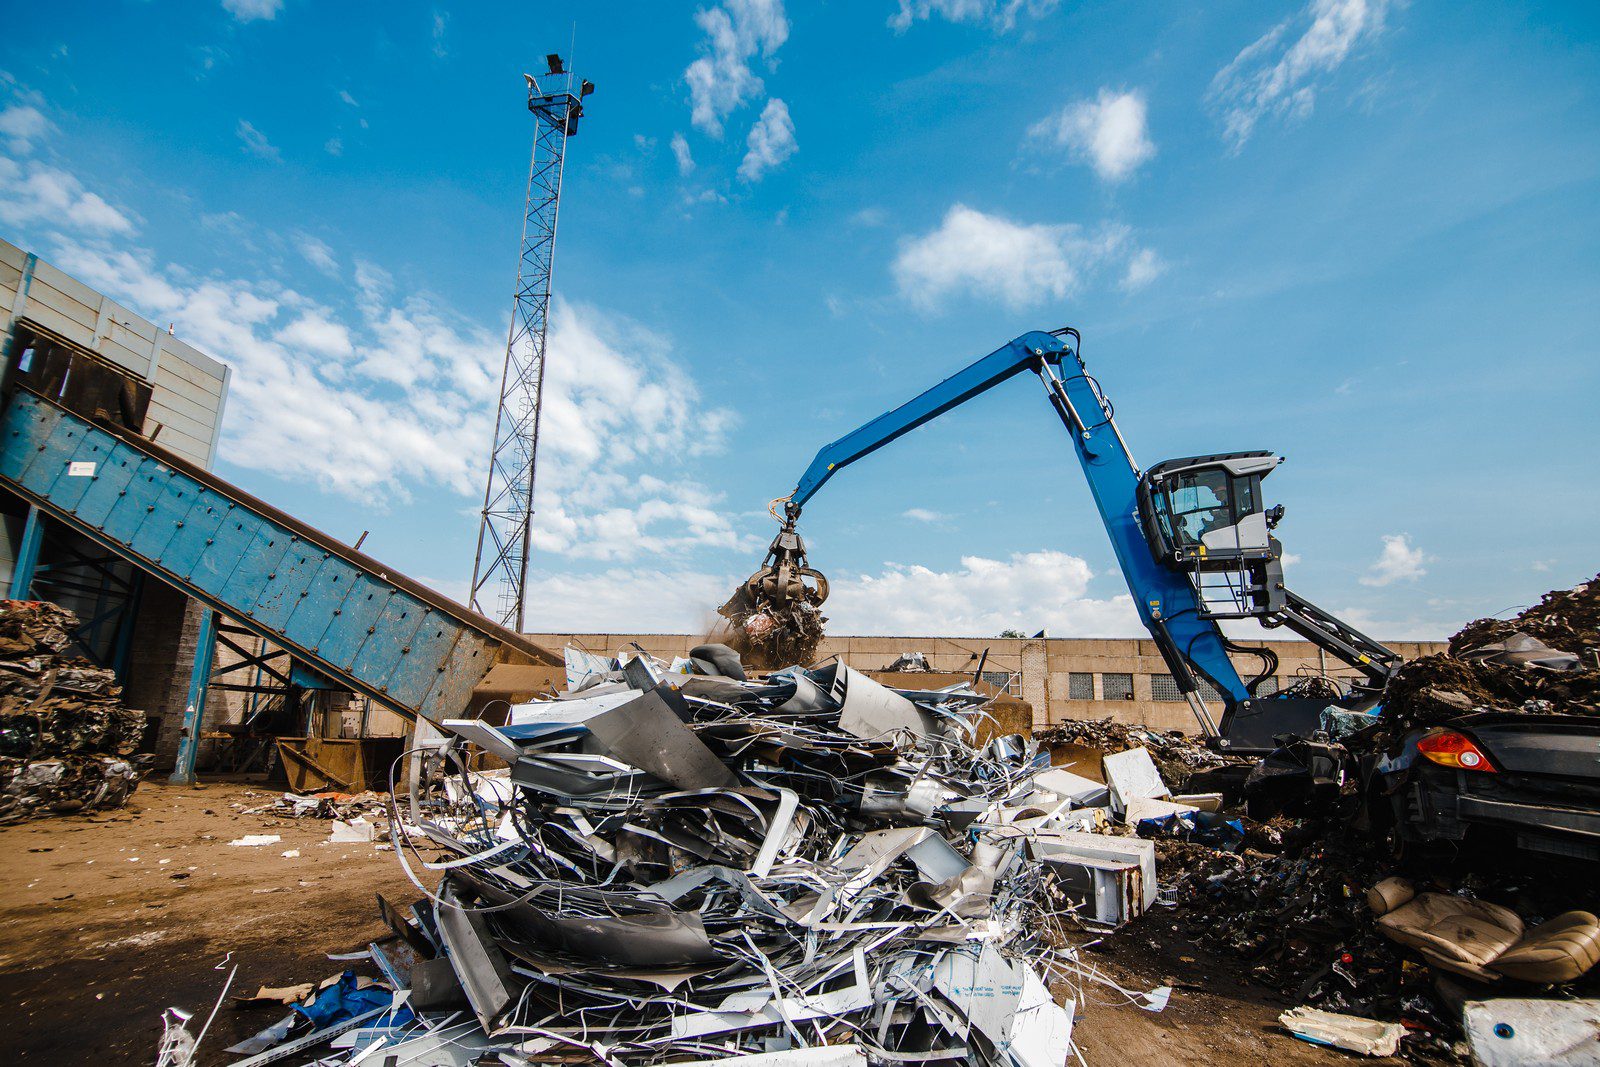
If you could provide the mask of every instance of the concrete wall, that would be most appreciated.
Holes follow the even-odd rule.
[[[888,665],[904,652],[922,652],[933,670],[971,674],[987,649],[983,673],[992,681],[1010,680],[1010,691],[1033,705],[1036,726],[1069,719],[1106,718],[1168,730],[1196,731],[1196,723],[1185,701],[1158,698],[1162,680],[1168,672],[1152,640],[1116,638],[980,639],[925,637],[869,637],[837,636],[825,640],[817,659],[837,655],[860,670],[876,670]],[[596,653],[612,654],[635,643],[662,659],[682,655],[705,638],[690,635],[590,634],[530,634],[532,639],[553,649],[572,643]],[[1302,675],[1325,673],[1340,679],[1356,676],[1333,659],[1323,660],[1314,645],[1300,641],[1261,641],[1280,656],[1275,677],[1283,688]],[[1444,642],[1385,642],[1407,660],[1446,649]],[[1093,699],[1072,699],[1072,674],[1086,675]],[[1132,699],[1110,698],[1124,676],[1131,682]],[[1252,657],[1238,657],[1240,673],[1251,674],[1260,669]]]

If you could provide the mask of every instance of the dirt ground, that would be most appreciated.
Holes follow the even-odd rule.
[[[0,999],[10,1023],[7,1038],[17,1062],[45,1064],[153,1064],[164,1008],[177,1005],[205,1018],[233,965],[240,967],[232,991],[321,980],[350,965],[325,960],[324,955],[356,950],[387,933],[378,919],[374,893],[407,905],[418,896],[390,852],[369,844],[330,844],[328,822],[242,814],[237,808],[267,804],[275,794],[261,785],[233,782],[190,788],[144,783],[124,811],[0,827],[0,858],[7,873],[0,892]],[[1167,983],[1174,989],[1169,1007],[1159,1014],[1141,1010],[1110,988],[1086,983],[1074,1034],[1086,1064],[1122,1067],[1181,1065],[1327,1064],[1351,1057],[1291,1040],[1275,1027],[1281,1003],[1171,935],[1158,912],[1109,939],[1106,951],[1085,952],[1119,983],[1136,991]],[[224,1004],[202,1046],[201,1062],[222,1065],[235,1060],[220,1050],[282,1017],[280,1008],[239,1010]],[[280,834],[282,842],[262,847],[235,847],[227,842],[251,833]]]
[[[11,1021],[8,1038],[22,1062],[46,1064],[153,1064],[164,1008],[175,1005],[204,1015],[216,1001],[229,969],[239,964],[234,992],[324,979],[349,966],[324,959],[325,954],[357,950],[388,932],[378,919],[375,892],[405,904],[418,897],[391,853],[369,844],[328,844],[329,822],[242,814],[231,805],[258,806],[278,795],[262,786],[233,783],[175,787],[145,782],[122,811],[32,822],[0,828],[0,858],[7,872],[0,896],[0,998]],[[221,1050],[282,1017],[280,1009],[236,1010],[224,1004],[201,1050],[204,1063],[232,1062]],[[254,833],[279,834],[282,842],[262,847],[234,847],[227,842]]]

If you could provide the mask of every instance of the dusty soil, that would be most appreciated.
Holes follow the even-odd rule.
[[[0,892],[0,1001],[7,1009],[9,1062],[48,1064],[152,1064],[164,1008],[173,1004],[204,1015],[215,1002],[229,968],[239,965],[234,992],[322,979],[349,965],[327,961],[323,955],[355,950],[386,934],[376,915],[375,892],[405,904],[418,897],[391,853],[368,844],[328,845],[328,822],[242,814],[232,805],[257,806],[275,795],[262,786],[235,782],[184,788],[144,783],[123,811],[0,827],[0,857],[7,874]],[[1115,990],[1085,982],[1074,1034],[1087,1064],[1144,1067],[1175,1065],[1330,1064],[1348,1057],[1293,1041],[1275,1028],[1281,1005],[1220,961],[1177,939],[1165,914],[1159,911],[1084,954],[1118,982],[1136,991],[1167,983],[1175,988],[1169,1008],[1157,1015],[1129,1005]],[[224,1004],[202,1047],[203,1064],[226,1064],[234,1059],[220,1050],[282,1017],[281,1009],[238,1009]],[[283,841],[265,847],[232,847],[227,842],[250,833],[276,833]]]
[[[1079,1007],[1073,1036],[1090,1067],[1169,1067],[1183,1065],[1328,1065],[1337,1063],[1404,1064],[1402,1059],[1367,1059],[1294,1040],[1277,1025],[1278,1014],[1295,1005],[1249,980],[1232,960],[1216,957],[1181,935],[1167,910],[1158,905],[1155,911],[1080,953],[1080,958],[1126,988],[1139,992],[1163,984],[1174,990],[1166,1010],[1156,1014],[1128,1004],[1122,993],[1086,981],[1081,987],[1086,1004]]]
[[[0,859],[6,875],[0,890],[0,1003],[7,1010],[9,1062],[49,1064],[153,1064],[163,1009],[175,1005],[205,1015],[215,1002],[230,968],[240,965],[232,991],[253,994],[259,986],[322,980],[350,965],[325,960],[325,954],[357,950],[387,933],[376,915],[375,892],[406,904],[418,897],[391,853],[369,844],[328,844],[329,822],[241,814],[230,805],[257,806],[277,795],[263,786],[234,783],[187,788],[145,782],[125,809],[88,816],[50,819],[0,828]],[[232,1062],[221,1050],[282,1017],[279,1009],[240,1010],[224,1005],[202,1047],[202,1063]],[[251,833],[279,834],[283,841],[263,847],[231,847],[229,841]],[[298,859],[281,855],[298,848]]]

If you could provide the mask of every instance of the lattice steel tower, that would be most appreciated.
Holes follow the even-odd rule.
[[[523,628],[537,451],[557,220],[567,140],[576,133],[585,98],[593,91],[593,83],[575,78],[557,54],[547,56],[547,74],[540,79],[527,74],[528,107],[536,122],[514,303],[470,594],[471,609],[518,631]]]

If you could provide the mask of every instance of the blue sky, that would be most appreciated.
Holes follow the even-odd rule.
[[[696,629],[771,538],[765,502],[788,491],[817,448],[1023,331],[1074,324],[1138,459],[1268,447],[1289,457],[1270,481],[1296,591],[1387,637],[1432,636],[1594,574],[1600,291],[1600,11],[1592,5],[1313,0],[1308,4],[1135,5],[1038,0],[726,1],[716,4],[319,4],[298,0],[13,4],[0,45],[0,236],[53,260],[235,367],[219,470],[253,491],[370,551],[458,596],[469,576],[510,297],[531,131],[520,77],[556,49],[599,86],[569,156],[559,240],[530,624],[541,629]],[[1036,384],[1019,378],[835,478],[805,513],[813,562],[834,577],[836,632],[992,634],[1011,626],[1069,636],[1139,632],[1071,451]]]

